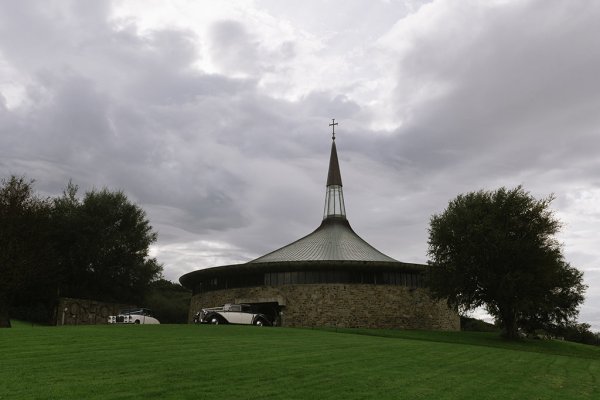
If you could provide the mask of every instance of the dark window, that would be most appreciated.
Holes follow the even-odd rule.
[[[335,283],[335,275],[334,271],[327,271],[326,276],[326,282],[329,283]]]
[[[267,286],[274,286],[292,284],[353,283],[395,285],[401,285],[407,287],[425,287],[425,277],[420,272],[390,272],[326,270],[324,271],[304,271],[272,272],[248,274],[240,274],[227,277],[209,277],[197,283],[194,289],[194,294],[215,290],[266,285]]]
[[[298,283],[301,284],[305,284],[306,282],[306,273],[305,271],[302,271],[298,272]]]

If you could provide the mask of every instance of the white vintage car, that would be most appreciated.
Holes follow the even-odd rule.
[[[157,319],[153,317],[151,310],[144,308],[137,308],[135,309],[128,309],[119,311],[118,315],[114,316],[108,316],[108,324],[161,324]]]
[[[262,326],[270,326],[274,325],[274,319],[265,314],[255,312],[251,305],[247,304],[226,304],[222,307],[205,308],[195,314],[194,319],[194,323],[213,324],[240,324]]]

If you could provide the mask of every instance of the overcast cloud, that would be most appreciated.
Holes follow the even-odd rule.
[[[36,180],[38,191],[57,196],[71,178],[83,191],[104,187],[122,190],[145,209],[160,238],[152,252],[165,266],[165,277],[172,280],[195,269],[248,261],[303,236],[317,227],[321,220],[330,145],[330,118],[339,121],[337,142],[349,219],[357,232],[377,248],[400,261],[426,263],[428,217],[439,212],[460,192],[523,184],[536,197],[557,196],[553,206],[565,226],[561,236],[567,260],[584,271],[589,290],[579,319],[600,330],[600,249],[596,236],[600,229],[600,78],[600,2],[592,1],[505,0],[499,1],[308,1],[298,2],[264,1],[53,1],[0,0],[0,177],[23,174]]]

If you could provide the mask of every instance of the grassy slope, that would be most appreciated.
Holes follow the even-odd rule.
[[[549,342],[504,343],[492,334],[471,333],[363,330],[337,332],[300,329],[181,325],[135,326],[39,327],[18,323],[15,328],[0,330],[0,399],[16,398],[67,399],[210,398],[354,399],[375,398],[445,399],[466,398],[489,399],[600,399],[600,349],[571,343]]]

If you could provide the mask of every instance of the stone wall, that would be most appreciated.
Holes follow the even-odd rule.
[[[83,325],[106,324],[108,315],[116,315],[120,309],[136,307],[131,305],[127,305],[101,302],[92,300],[68,298],[60,298],[58,304],[55,314],[55,321],[56,325]]]
[[[226,303],[251,303],[278,302],[282,307],[281,322],[283,326],[298,327],[309,327],[324,326],[440,330],[460,330],[460,322],[458,314],[448,308],[444,302],[435,302],[430,298],[427,289],[390,285],[350,284],[304,284],[298,285],[267,286],[210,291],[192,296],[189,318],[190,322],[194,314],[202,308],[220,306]]]

